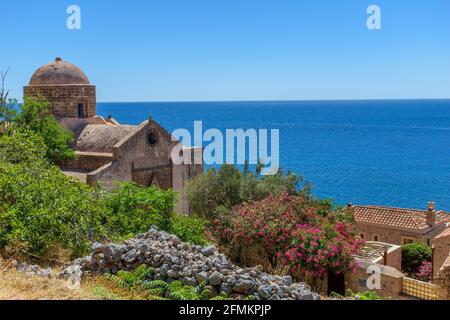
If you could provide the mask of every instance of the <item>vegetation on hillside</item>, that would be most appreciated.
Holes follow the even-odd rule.
[[[118,241],[148,230],[153,225],[170,232],[179,233],[183,240],[199,244],[206,244],[206,240],[201,220],[194,218],[181,218],[174,215],[175,195],[171,190],[165,191],[154,188],[142,188],[130,183],[119,184],[111,193],[98,188],[94,189],[82,183],[74,181],[62,173],[59,168],[48,161],[48,150],[45,140],[40,133],[25,126],[15,128],[0,136],[0,249],[8,247],[20,248],[21,252],[40,256],[44,256],[56,247],[66,250],[71,257],[77,257],[87,252],[91,242],[105,240]]]
[[[48,104],[46,101],[29,98],[25,98],[24,103],[20,105],[20,111],[15,119],[15,124],[20,128],[26,128],[41,136],[47,148],[46,156],[51,163],[58,163],[62,161],[71,160],[75,159],[75,154],[73,150],[70,146],[73,141],[74,137],[72,132],[67,130],[58,123],[54,116],[49,113]]]
[[[222,245],[226,247],[232,252],[245,250],[251,252],[258,251],[264,254],[259,256],[269,261],[271,269],[287,267],[291,274],[300,278],[320,278],[330,271],[339,273],[351,270],[354,266],[353,255],[361,244],[353,235],[352,231],[351,216],[344,210],[334,210],[327,204],[308,199],[303,196],[283,194],[276,196],[270,196],[263,200],[238,206],[229,212],[221,213],[210,225],[210,234]]]
[[[191,181],[188,188],[188,198],[190,202],[192,212],[198,216],[211,220],[218,216],[221,212],[228,211],[237,205],[247,202],[252,202],[262,200],[271,194],[276,195],[283,193],[309,195],[309,184],[302,184],[300,190],[299,187],[302,182],[302,178],[290,172],[284,173],[281,169],[275,176],[261,176],[259,168],[254,171],[249,170],[246,165],[242,173],[237,167],[230,165],[223,165],[217,170],[213,168],[208,170],[205,175],[200,176]]]
[[[251,172],[247,167],[241,172],[235,166],[225,165],[218,170],[212,168],[204,175],[196,178],[189,184],[188,195],[194,213],[209,220],[207,227],[209,237],[219,244],[235,263],[248,266],[263,265],[267,271],[288,272],[300,279],[321,279],[329,272],[341,273],[351,270],[355,267],[353,256],[362,242],[356,240],[353,234],[353,216],[345,209],[335,207],[331,201],[316,199],[310,193],[310,185],[304,183],[300,176],[281,171],[275,176],[260,177],[258,168]]]

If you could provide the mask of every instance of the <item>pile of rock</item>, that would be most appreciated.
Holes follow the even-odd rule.
[[[24,262],[17,264],[16,268],[18,272],[24,273],[35,276],[39,276],[49,278],[51,278],[53,272],[51,268],[43,268],[37,265],[31,265]]]
[[[156,274],[151,276],[152,279],[170,282],[179,280],[188,285],[194,286],[204,282],[214,295],[224,292],[237,299],[248,295],[252,295],[261,300],[319,300],[321,296],[312,292],[309,286],[303,283],[293,283],[291,276],[274,276],[263,272],[257,268],[241,268],[231,263],[223,254],[219,254],[215,246],[203,247],[184,243],[175,236],[152,228],[148,233],[139,235],[135,239],[128,240],[121,244],[105,244],[97,243],[93,244],[91,255],[75,261],[60,273],[58,277],[69,277],[80,270],[84,273],[93,273],[97,274],[110,273],[115,273],[120,270],[130,271],[143,264],[147,265],[156,269]]]

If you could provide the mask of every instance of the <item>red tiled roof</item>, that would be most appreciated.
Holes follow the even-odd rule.
[[[366,223],[386,226],[399,229],[403,229],[420,231],[428,229],[429,227],[426,222],[426,217],[427,211],[425,210],[408,209],[388,207],[378,206],[353,206],[353,212],[357,223]],[[436,211],[436,225],[444,222],[446,223],[450,222],[450,214],[443,211]]]

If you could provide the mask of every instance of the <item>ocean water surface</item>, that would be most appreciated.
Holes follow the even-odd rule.
[[[426,208],[427,201],[435,201],[439,209],[450,210],[450,100],[412,100],[390,101],[375,101],[229,102],[112,103],[98,103],[97,113],[105,117],[111,115],[123,124],[139,124],[150,116],[171,132],[181,127],[193,131],[194,121],[203,121],[204,130],[217,127],[225,134],[225,129],[280,129],[280,163],[282,168],[298,173],[313,184],[313,193],[318,196],[333,199],[339,204],[353,203],[418,208]]]

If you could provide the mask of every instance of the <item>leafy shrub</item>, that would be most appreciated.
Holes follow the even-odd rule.
[[[41,162],[45,161],[46,153],[46,148],[42,137],[29,130],[19,128],[8,132],[8,134],[0,135],[0,161],[14,164],[25,163]]]
[[[219,211],[230,210],[235,206],[244,202],[249,202],[261,200],[265,198],[270,194],[278,195],[282,193],[295,194],[302,193],[306,195],[309,191],[308,185],[304,185],[302,190],[298,192],[298,186],[302,179],[296,175],[291,173],[284,174],[281,169],[275,176],[259,176],[259,170],[252,172],[246,168],[243,172],[231,165],[223,165],[219,170],[213,169],[208,170],[205,175],[199,176],[192,180],[188,187],[188,197],[193,213],[201,217],[211,220],[219,215]]]
[[[272,268],[276,268],[280,265],[289,267],[292,274],[302,274],[306,273],[314,277],[322,276],[326,271],[343,272],[349,270],[354,267],[353,255],[360,244],[353,236],[348,213],[342,210],[333,210],[328,206],[301,196],[291,196],[285,193],[277,196],[270,196],[263,200],[235,207],[232,211],[221,215],[210,224],[210,233],[215,236],[219,243],[230,248],[258,246],[263,249],[267,258],[270,262]]]
[[[431,262],[432,258],[432,249],[424,244],[420,243],[413,243],[402,246],[402,268],[404,272],[409,274],[413,276],[417,273],[419,268],[425,260],[426,261]]]
[[[33,131],[37,134],[41,136],[47,148],[46,150],[47,158],[54,163],[67,160],[72,160],[75,158],[75,154],[70,146],[74,138],[73,133],[67,130],[61,125],[57,121],[53,115],[51,115],[48,109],[48,103],[42,100],[38,100],[31,98],[25,98],[24,104],[20,106],[20,112],[15,121],[16,125],[21,128],[25,128]]]
[[[107,237],[115,241],[147,231],[153,224],[169,232],[173,220],[172,211],[174,205],[175,195],[173,191],[164,191],[154,188],[142,188],[130,183],[121,184],[111,192],[103,192],[99,189],[93,189],[82,183],[76,182],[64,175],[58,167],[49,164],[46,157],[47,149],[41,137],[33,131],[19,128],[15,129],[0,137],[0,248],[19,242],[25,251],[34,254],[42,255],[51,248],[56,246],[68,249],[73,256],[79,256],[89,249],[91,240],[100,240]],[[192,241],[201,241],[198,228],[180,223],[176,227],[187,238],[191,229],[197,233],[192,236]]]
[[[172,219],[171,227],[170,232],[174,234],[180,238],[184,242],[204,246],[208,244],[208,240],[206,236],[205,231],[207,221],[199,218],[188,216],[184,216],[174,215]]]
[[[121,235],[125,238],[134,236],[135,234],[148,231],[151,226],[155,225],[163,230],[168,231],[171,229],[172,215],[175,202],[175,193],[171,190],[165,191],[154,187],[142,188],[131,182],[118,183],[118,187],[106,194],[105,199],[109,212],[105,226],[111,234],[116,234]]]
[[[0,248],[15,242],[24,243],[28,252],[42,254],[52,246],[62,244],[65,248],[70,249],[73,255],[78,255],[86,251],[89,247],[89,242],[103,233],[99,218],[105,216],[104,206],[98,199],[98,195],[83,184],[74,182],[62,174],[58,167],[48,166],[37,163],[30,163],[12,164],[0,162]]]

